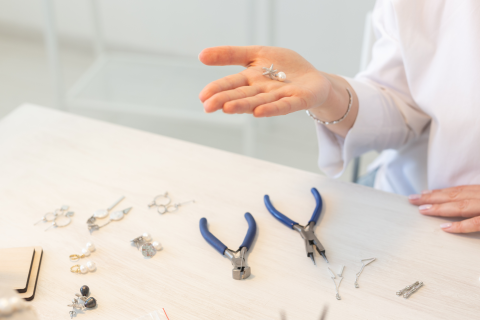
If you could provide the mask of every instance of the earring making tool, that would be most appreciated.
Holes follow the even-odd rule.
[[[323,246],[316,236],[313,229],[317,222],[320,216],[323,204],[321,196],[316,188],[312,188],[311,191],[316,201],[316,206],[312,216],[307,226],[303,226],[296,222],[295,222],[284,215],[277,210],[275,208],[270,201],[268,194],[264,196],[264,201],[266,206],[269,211],[275,218],[288,227],[300,233],[301,237],[304,239],[307,256],[311,258],[315,265],[314,252],[314,246],[318,253],[324,258],[327,263],[329,263],[325,253],[325,250]]]
[[[200,223],[200,231],[205,240],[217,250],[221,254],[227,257],[231,262],[233,266],[232,275],[233,279],[240,280],[248,278],[251,274],[251,270],[249,266],[247,266],[246,259],[246,252],[250,249],[256,234],[256,223],[252,215],[248,212],[244,215],[249,227],[245,239],[237,251],[230,250],[208,230],[207,222],[207,218],[201,218]]]

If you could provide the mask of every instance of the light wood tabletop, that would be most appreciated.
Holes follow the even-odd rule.
[[[446,219],[423,216],[403,197],[352,184],[335,181],[319,175],[181,141],[32,105],[24,105],[0,121],[0,247],[42,246],[44,250],[36,295],[31,303],[40,319],[69,319],[69,304],[82,285],[87,285],[98,302],[98,308],[82,312],[74,319],[135,319],[155,310],[165,309],[170,320],[191,319],[280,319],[282,309],[288,319],[317,320],[324,307],[328,305],[327,319],[480,319],[480,234],[452,235],[441,231],[439,225]],[[340,287],[341,300],[336,300],[334,285],[328,274],[326,262],[316,253],[316,267],[306,255],[304,243],[299,234],[278,222],[265,208],[262,197],[267,193],[277,209],[301,224],[307,224],[316,205],[310,189],[316,186],[324,200],[324,208],[315,232],[325,247],[331,268],[336,272],[341,264],[345,265],[344,278]],[[247,258],[252,274],[247,280],[232,280],[232,265],[202,238],[199,228],[199,219],[207,217],[210,231],[234,251],[242,242],[248,228],[244,214],[248,211],[256,218],[258,233]],[[125,199],[114,209],[134,208],[121,220],[113,222],[90,235],[85,221],[98,209],[105,209],[123,195]],[[69,226],[44,231],[48,224],[33,224],[48,212],[65,204],[75,213]],[[79,262],[95,261],[98,270],[84,274],[71,274],[69,255],[80,253],[88,241],[95,243],[96,251]],[[196,203],[183,205],[177,212],[161,215],[147,206],[155,196],[169,191],[174,203],[194,199]],[[147,260],[129,241],[146,231],[165,248]],[[408,299],[396,296],[396,291],[416,281],[423,281],[426,285]],[[366,267],[359,279],[359,289],[354,287],[355,275],[361,268],[360,260],[374,257],[378,260]]]

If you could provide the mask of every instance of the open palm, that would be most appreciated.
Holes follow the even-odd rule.
[[[207,65],[223,66],[228,65],[240,65],[246,67],[242,72],[219,79],[209,84],[201,91],[199,98],[204,104],[205,111],[209,113],[222,109],[226,114],[240,114],[245,113],[252,114],[256,117],[268,117],[288,114],[300,110],[306,110],[323,104],[326,100],[331,89],[331,83],[322,73],[314,68],[308,61],[292,50],[274,47],[252,46],[243,47],[227,46],[206,48],[200,53],[199,58],[201,62]],[[262,67],[269,67],[274,63],[274,68],[285,73],[288,78],[283,82],[272,80],[268,76],[264,76]]]

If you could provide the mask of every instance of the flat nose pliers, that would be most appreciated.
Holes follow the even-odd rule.
[[[300,233],[305,242],[307,256],[311,258],[315,265],[314,252],[313,246],[315,247],[319,254],[328,262],[325,252],[325,250],[323,246],[315,235],[313,228],[319,219],[323,204],[321,196],[316,188],[312,188],[311,191],[316,201],[316,206],[312,216],[307,226],[305,227],[290,219],[275,209],[275,208],[270,201],[268,194],[264,196],[264,201],[266,206],[269,211],[275,218],[288,227],[293,229]]]
[[[244,215],[248,223],[249,227],[245,238],[241,246],[235,251],[229,249],[208,230],[207,222],[207,218],[201,218],[200,223],[200,231],[205,240],[217,250],[221,254],[226,256],[231,262],[233,266],[232,275],[235,280],[247,279],[251,275],[251,270],[249,266],[247,266],[245,254],[250,248],[256,234],[256,223],[252,215],[248,212]]]

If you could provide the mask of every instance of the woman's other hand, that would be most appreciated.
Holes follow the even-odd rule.
[[[410,203],[419,206],[420,213],[425,215],[447,217],[461,217],[466,219],[462,221],[442,224],[441,227],[444,231],[452,233],[471,233],[480,231],[480,185],[470,185],[429,191],[425,191],[420,195],[410,195],[409,198]]]
[[[355,93],[346,80],[341,77],[324,73],[317,70],[310,63],[297,53],[291,50],[277,47],[251,46],[240,47],[232,46],[223,46],[204,49],[198,57],[203,64],[215,66],[240,65],[247,68],[237,74],[231,75],[215,81],[207,85],[198,96],[204,105],[205,112],[209,113],[221,110],[228,114],[252,114],[256,117],[267,117],[284,115],[301,110],[308,110],[317,117],[325,121],[331,121],[341,118],[347,110],[349,99],[346,87],[352,92],[353,98],[352,108],[348,117],[340,123],[328,128],[344,137],[355,121],[358,108],[358,103]],[[273,64],[277,72],[284,72],[287,77],[283,83],[264,75],[263,66],[268,68]]]

